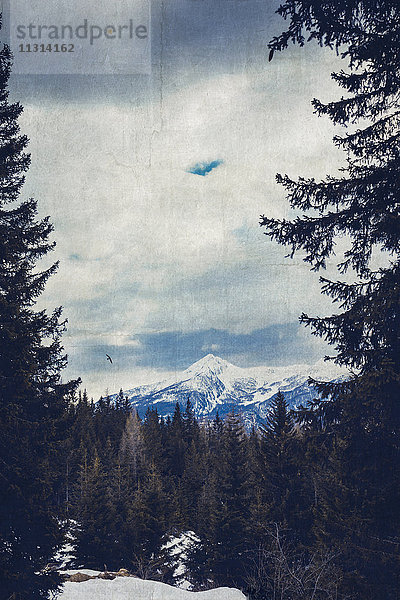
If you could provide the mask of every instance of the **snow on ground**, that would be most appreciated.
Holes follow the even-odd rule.
[[[228,588],[220,588],[203,592],[190,592],[180,589],[158,582],[130,577],[118,577],[113,580],[94,579],[80,583],[65,582],[62,593],[58,596],[59,600],[245,600],[245,596],[239,590]],[[81,570],[73,572],[84,572]]]
[[[96,576],[100,575],[101,571],[94,570],[90,569],[78,568],[80,569],[62,569],[60,572],[63,574],[72,575],[78,573],[84,574],[90,576]]]

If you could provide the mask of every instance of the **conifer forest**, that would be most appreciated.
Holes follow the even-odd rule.
[[[221,587],[237,588],[251,600],[400,600],[400,4],[395,0],[286,0],[277,7],[279,27],[272,39],[265,39],[265,69],[294,47],[296,52],[313,43],[337,55],[343,67],[331,75],[339,91],[335,98],[313,99],[315,120],[324,119],[342,127],[332,142],[342,154],[342,169],[321,179],[278,173],[275,188],[286,195],[287,218],[277,218],[262,206],[259,233],[304,261],[320,284],[321,294],[331,300],[331,314],[298,316],[306,331],[329,343],[329,360],[348,370],[348,377],[331,381],[309,381],[314,400],[291,406],[283,389],[274,395],[263,423],[249,426],[239,411],[199,419],[190,396],[175,404],[169,417],[161,416],[155,404],[139,415],[124,392],[97,398],[77,380],[67,381],[62,374],[67,362],[61,339],[68,323],[61,307],[38,308],[37,302],[59,265],[50,261],[55,242],[51,218],[41,216],[40,199],[25,198],[23,187],[31,162],[26,134],[19,127],[22,105],[9,99],[9,81],[13,60],[9,46],[1,44],[0,63],[0,600],[47,600],[61,593],[63,580],[56,557],[68,541],[75,547],[70,567],[112,572],[122,569],[138,577],[176,586],[181,575],[168,548],[171,539],[191,539],[181,557],[185,577],[194,592]],[[339,257],[341,244],[347,244],[331,278],[333,259]],[[376,268],[376,252],[384,257]]]

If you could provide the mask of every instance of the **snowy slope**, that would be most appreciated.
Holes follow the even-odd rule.
[[[295,365],[287,367],[259,367],[244,369],[236,366],[210,353],[184,371],[167,380],[126,390],[124,394],[143,417],[148,407],[156,406],[160,415],[164,416],[171,415],[177,402],[184,405],[189,398],[192,403],[197,417],[202,418],[215,416],[217,409],[222,417],[234,409],[242,413],[248,424],[263,421],[268,412],[270,402],[280,389],[284,393],[290,406],[296,406],[316,396],[315,392],[308,384],[308,378],[324,381],[331,381],[345,375],[336,366],[320,361],[314,365]]]
[[[169,586],[165,584],[148,580],[143,580],[131,577],[118,577],[113,580],[94,579],[80,583],[65,582],[62,593],[58,596],[59,600],[245,600],[245,596],[238,590],[227,588],[220,588],[204,592],[190,592]]]

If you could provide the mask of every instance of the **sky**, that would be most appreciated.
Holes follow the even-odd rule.
[[[91,397],[157,380],[183,369],[210,351],[240,366],[314,363],[327,353],[326,345],[298,324],[299,314],[329,314],[333,307],[321,296],[318,278],[299,257],[285,259],[286,250],[267,238],[258,224],[261,214],[279,218],[291,215],[283,190],[275,183],[276,172],[320,178],[337,172],[345,159],[330,141],[336,132],[330,122],[313,114],[311,99],[330,100],[340,95],[329,75],[339,65],[334,53],[314,45],[279,53],[268,63],[267,42],[284,28],[284,22],[274,13],[277,3],[258,0],[154,0],[151,9],[151,69],[143,75],[13,75],[10,82],[11,96],[25,107],[19,125],[29,138],[32,161],[22,195],[36,197],[41,215],[51,215],[57,247],[50,258],[61,262],[58,273],[50,279],[39,307],[63,306],[68,325],[63,341],[70,362],[63,379],[81,377]],[[102,0],[93,4],[101,15],[109,4]]]

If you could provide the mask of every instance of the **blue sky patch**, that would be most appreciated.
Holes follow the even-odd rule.
[[[225,162],[221,159],[217,159],[212,161],[206,162],[200,162],[189,168],[186,172],[202,176],[206,175],[219,166]]]

